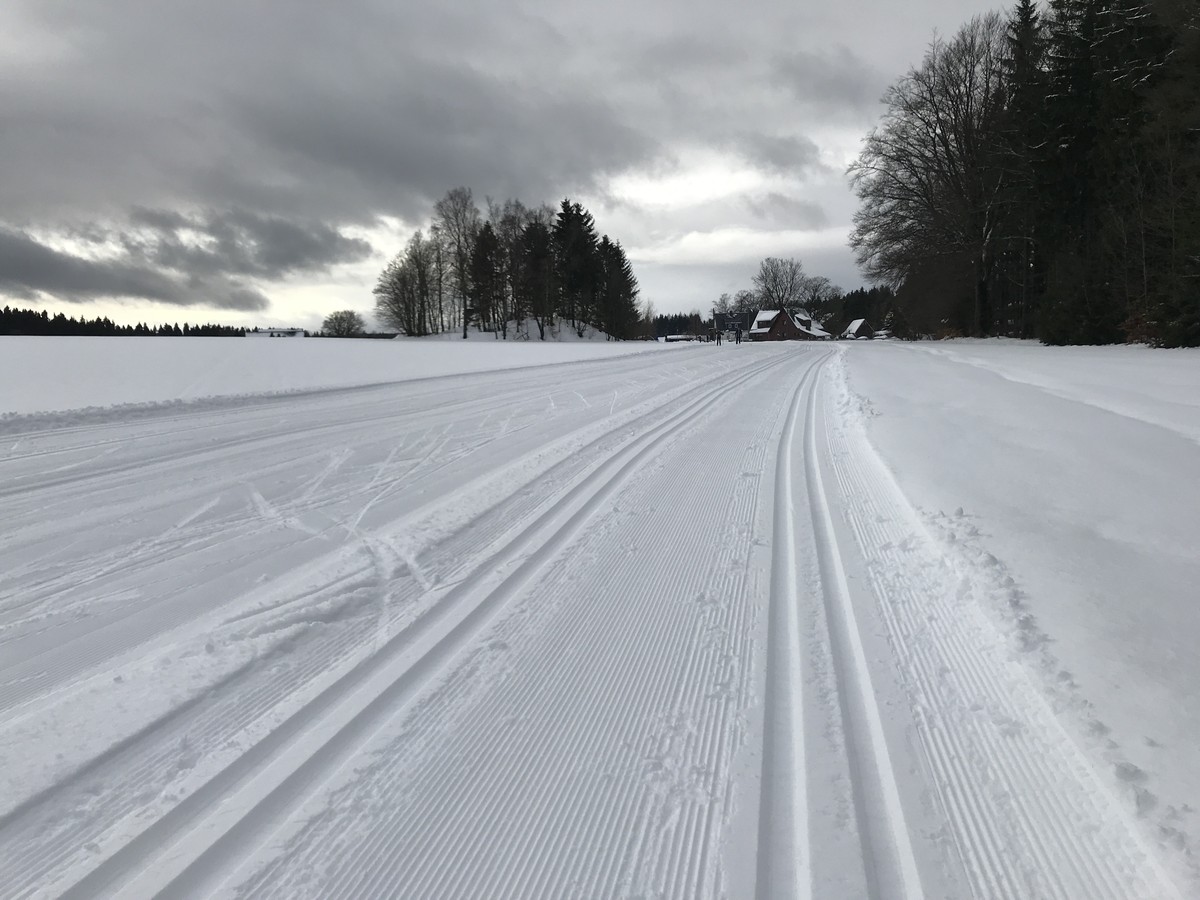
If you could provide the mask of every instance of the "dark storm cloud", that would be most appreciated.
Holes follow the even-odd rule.
[[[93,223],[66,231],[71,243],[89,246],[93,253],[83,255],[47,246],[24,232],[12,229],[0,230],[0,291],[25,298],[48,295],[75,302],[98,298],[142,299],[177,305],[201,304],[239,310],[264,310],[268,304],[266,297],[247,283],[249,279],[271,282],[295,273],[321,272],[336,264],[360,261],[373,251],[366,241],[348,236],[322,222],[299,222],[238,209],[187,215],[177,211],[135,207],[128,213],[126,229],[107,229]]]
[[[150,265],[180,271],[195,279],[216,275],[250,276],[272,280],[296,272],[325,270],[334,264],[359,261],[370,255],[371,247],[365,240],[347,237],[325,223],[299,223],[278,217],[264,216],[238,209],[199,216],[186,216],[178,212],[135,208],[129,218],[136,231],[121,234],[118,239],[130,257]]]
[[[301,195],[342,216],[355,217],[368,210],[420,217],[428,215],[433,201],[450,188],[463,184],[499,198],[514,196],[530,202],[559,199],[562,192],[597,187],[603,176],[658,153],[657,143],[621,121],[610,105],[592,95],[569,95],[551,85],[514,86],[470,69],[431,61],[400,83],[364,84],[352,104],[338,86],[316,85],[302,94],[275,98],[246,97],[232,105],[240,130],[265,147],[286,148],[287,166],[307,186]],[[274,197],[260,188],[257,193],[265,205],[289,207],[290,185]],[[241,191],[240,174],[233,172],[232,183],[220,189]]]
[[[595,186],[601,177],[657,155],[658,143],[606,102],[604,81],[563,73],[577,48],[546,22],[490,4],[455,4],[455,9],[354,0],[335,6],[277,1],[155,4],[118,0],[104,3],[28,2],[28,17],[66,38],[54,64],[25,70],[17,80],[0,81],[0,151],[10,175],[0,185],[0,208],[13,222],[125,215],[132,204],[154,208],[242,206],[270,215],[370,224],[379,214],[419,220],[448,188],[467,183],[482,194],[515,195],[535,202]]]
[[[869,126],[885,84],[917,59],[932,28],[952,28],[984,0],[918,0],[923,9],[880,7],[888,26],[864,30],[862,5],[800,6],[789,0],[663,0],[573,4],[541,0],[346,0],[340,3],[246,0],[6,0],[0,8],[0,225],[26,268],[0,273],[7,290],[86,296],[133,296],[179,303],[208,292],[237,308],[254,307],[271,281],[363,259],[364,249],[346,230],[395,218],[410,226],[424,224],[436,199],[458,184],[498,199],[514,196],[533,204],[573,194],[604,198],[611,174],[656,172],[713,150],[745,160],[773,180],[832,185],[845,194],[841,171],[820,167],[815,141],[830,142],[827,125]],[[761,201],[763,219],[779,222],[783,207]],[[849,221],[849,210],[821,199],[835,221]],[[74,245],[91,249],[75,258],[60,248]],[[61,237],[39,246],[29,235]],[[823,142],[824,158],[841,158]]]
[[[181,302],[180,286],[170,278],[121,261],[94,261],[71,255],[44,245],[23,232],[0,228],[0,289],[21,297],[35,297],[40,291],[83,299],[100,296],[136,296],[170,303]]]
[[[811,139],[793,135],[778,135],[749,132],[740,136],[734,144],[740,154],[751,164],[769,173],[799,178],[820,167],[820,148]]]
[[[269,302],[261,293],[238,283],[219,278],[207,285],[198,285],[184,275],[165,272],[132,262],[129,258],[105,259],[89,259],[52,248],[19,231],[0,227],[0,292],[24,299],[35,300],[44,295],[51,295],[70,302],[81,302],[101,298],[138,298],[182,306],[202,304],[237,310],[263,310]]]
[[[845,46],[840,46],[830,50],[794,50],[778,56],[773,60],[773,72],[776,78],[800,104],[819,111],[848,118],[867,116],[874,117],[879,107],[880,99],[889,82],[889,78]]]

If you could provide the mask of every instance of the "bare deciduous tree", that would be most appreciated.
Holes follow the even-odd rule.
[[[1004,171],[995,158],[1004,93],[1002,65],[1005,27],[998,13],[973,18],[949,43],[935,38],[922,64],[890,88],[885,96],[888,109],[880,126],[869,132],[863,152],[849,170],[860,204],[850,242],[865,273],[878,281],[898,286],[924,262],[949,253],[966,253],[974,265],[975,301],[972,328],[978,333],[988,325],[987,288],[995,261]]]
[[[473,200],[471,190],[466,187],[458,187],[447,192],[446,196],[435,204],[436,221],[449,249],[449,269],[454,290],[460,300],[462,312],[463,339],[467,337],[468,318],[467,307],[470,288],[470,273],[471,253],[481,222],[480,212]]]
[[[791,258],[786,259],[769,257],[762,260],[759,270],[752,278],[759,305],[763,308],[774,309],[787,309],[799,306],[802,301],[802,294],[805,278],[802,265],[798,260]]]
[[[323,320],[322,330],[333,337],[349,337],[364,333],[366,327],[363,318],[358,312],[350,310],[342,310],[331,313]]]
[[[818,276],[805,276],[801,292],[801,299],[804,309],[818,322],[825,322],[834,311],[834,307],[843,295],[843,291],[831,282],[828,277]]]
[[[435,240],[427,239],[419,229],[410,239],[404,251],[396,256],[381,274],[373,292],[376,297],[376,315],[380,322],[407,335],[420,336],[435,332],[435,316],[439,324],[436,330],[440,331],[441,309],[441,296],[439,262],[442,250]]]
[[[519,248],[520,240],[525,228],[535,217],[535,211],[528,209],[520,200],[508,199],[502,205],[487,198],[488,219],[499,241],[501,275],[503,282],[503,295],[497,325],[502,337],[508,339],[508,323],[513,320],[520,329],[530,312],[517,283]]]
[[[729,312],[737,314],[744,317],[757,311],[758,307],[758,302],[754,292],[749,289],[740,289],[733,295]]]

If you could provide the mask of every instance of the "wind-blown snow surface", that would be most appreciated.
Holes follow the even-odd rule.
[[[1200,656],[1196,649],[1200,626],[1200,353],[1128,347],[1054,348],[1012,341],[960,341],[941,344],[856,344],[847,357],[856,411],[866,419],[867,432],[905,493],[917,504],[924,527],[969,576],[964,598],[982,605],[1011,636],[1015,658],[1036,668],[1038,679],[1075,739],[1088,750],[1116,795],[1137,814],[1145,830],[1191,856],[1200,830]]]
[[[1196,662],[1180,652],[1194,635],[1196,442],[1152,422],[1158,400],[1126,392],[1122,416],[1088,395],[1090,357],[1046,356],[1039,388],[1012,379],[1029,347],[963,344],[925,349],[880,344],[660,347],[634,355],[290,394],[64,413],[0,420],[0,860],[4,896],[821,897],[1171,897],[1198,893],[1191,865]],[[287,349],[269,385],[224,373],[221,394],[322,386],[308,350]],[[1195,356],[1141,353],[1128,371],[1174,359],[1173,378],[1189,379]],[[162,384],[142,400],[181,400]],[[445,343],[429,365],[453,366]],[[39,342],[45,355],[73,345]]]

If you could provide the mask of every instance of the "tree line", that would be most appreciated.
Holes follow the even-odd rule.
[[[897,289],[896,306],[916,332],[1036,337],[1052,345],[1138,341],[1161,346],[1200,346],[1200,18],[1196,0],[1051,0],[1043,11],[1030,0],[1020,0],[1007,16],[995,13],[974,18],[949,39],[935,38],[921,63],[887,90],[884,118],[868,135],[850,176],[860,204],[850,242],[870,279]]]
[[[751,287],[720,294],[712,309],[714,318],[724,322],[738,321],[747,329],[759,310],[786,310],[793,312],[803,311],[829,331],[841,324],[845,293],[826,276],[807,273],[801,261],[794,258],[767,257],[763,259],[751,279]]]
[[[854,319],[867,318],[877,327],[891,328],[900,337],[911,336],[906,324],[896,309],[894,293],[887,287],[855,290],[847,294],[826,276],[807,273],[801,261],[794,258],[769,257],[762,260],[751,280],[751,287],[720,294],[707,316],[697,309],[688,313],[656,315],[651,310],[646,333],[660,338],[674,334],[703,336],[715,325],[728,330],[737,321],[747,330],[760,310],[787,310],[794,313],[802,311],[832,334],[838,334]]]
[[[116,324],[106,317],[93,319],[68,317],[59,312],[52,317],[45,311],[5,307],[0,312],[0,334],[11,335],[88,336],[244,336],[245,328],[208,324],[162,324],[157,326],[140,323],[132,326]]]
[[[598,233],[593,215],[579,203],[564,199],[557,210],[550,206],[528,207],[518,200],[486,201],[486,216],[479,210],[468,187],[454,188],[436,203],[428,230],[418,230],[382,271],[374,289],[376,318],[386,327],[413,336],[460,331],[465,339],[470,328],[494,334],[499,339],[528,338],[525,322],[534,322],[539,340],[557,323],[568,323],[581,338],[590,326],[618,340],[638,337],[645,319],[639,307],[639,285],[621,243]]]

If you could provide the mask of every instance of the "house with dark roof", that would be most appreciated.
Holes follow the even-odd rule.
[[[845,329],[841,335],[841,339],[872,339],[875,335],[875,331],[867,322],[864,317],[855,320]]]
[[[780,310],[759,310],[748,334],[749,340],[756,341],[810,340],[826,340],[831,336],[814,322],[804,309],[794,311]]]

